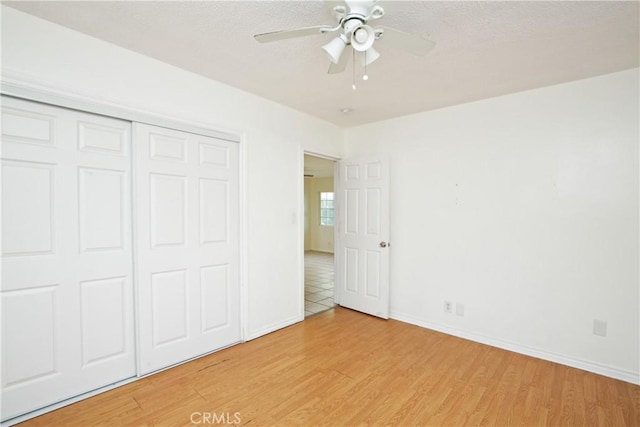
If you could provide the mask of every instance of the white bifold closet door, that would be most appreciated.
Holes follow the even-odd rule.
[[[239,176],[238,143],[147,125],[134,123],[136,185],[136,210],[137,248],[136,265],[139,374],[145,374],[240,341],[239,238]]]
[[[2,282],[0,294],[2,305],[2,416],[4,420],[135,375],[132,262],[130,122],[4,97],[2,101]]]

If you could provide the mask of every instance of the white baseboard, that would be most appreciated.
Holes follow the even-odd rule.
[[[640,385],[640,373],[625,370],[570,357],[558,354],[525,346],[515,343],[494,338],[456,328],[446,325],[425,321],[410,315],[392,311],[390,314],[390,318],[454,336],[476,342],[545,360],[576,368],[634,384]]]

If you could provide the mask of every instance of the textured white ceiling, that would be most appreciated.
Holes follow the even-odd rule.
[[[339,75],[327,75],[328,61],[321,48],[333,35],[313,36],[265,44],[257,43],[252,36],[257,33],[315,25],[336,23],[326,2],[317,1],[93,2],[4,2],[9,6],[281,103],[342,126],[351,126],[622,70],[639,66],[639,2],[543,1],[522,2],[412,1],[379,1],[386,11],[385,17],[375,23],[427,36],[438,44],[426,57],[416,57],[384,45],[384,39],[377,41],[376,48],[383,55],[368,69],[369,81],[360,80],[362,70],[357,66],[358,90],[351,90],[352,68]],[[346,107],[353,109],[348,115],[339,111]]]

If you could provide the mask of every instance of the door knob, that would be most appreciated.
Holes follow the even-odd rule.
[[[384,241],[383,241],[379,243],[379,246],[382,248],[384,248],[388,246],[388,243]]]

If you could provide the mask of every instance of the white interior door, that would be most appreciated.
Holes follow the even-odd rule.
[[[238,144],[213,138],[141,124],[134,124],[134,139],[136,147],[137,255],[136,260],[138,287],[137,302],[139,361],[139,374],[145,374],[240,341],[239,240],[239,173]]]
[[[135,375],[132,270],[130,122],[4,97],[2,101],[2,283],[0,292],[2,303],[2,416],[4,420]]]
[[[369,159],[365,160],[344,160],[339,162],[338,184],[339,210],[337,253],[336,261],[337,267],[336,283],[337,301],[339,305],[386,319],[389,315],[389,175],[388,161],[381,159]]]

